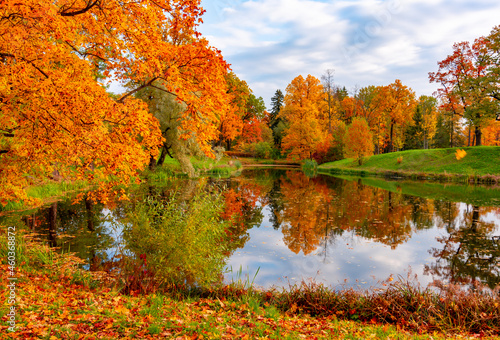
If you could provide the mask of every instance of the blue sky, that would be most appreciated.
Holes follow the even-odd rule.
[[[311,74],[319,78],[328,69],[335,69],[335,83],[352,91],[356,88],[372,85],[387,85],[400,78],[405,85],[412,87],[418,95],[432,95],[438,85],[428,83],[428,73],[437,70],[437,63],[451,53],[453,42],[471,41],[480,36],[488,35],[493,27],[500,24],[500,2],[496,0],[457,1],[441,0],[343,0],[251,0],[202,0],[203,7],[207,10],[200,30],[209,40],[212,45],[220,49],[236,74],[250,85],[256,96],[262,96],[268,106],[277,88],[284,90],[295,76]]]

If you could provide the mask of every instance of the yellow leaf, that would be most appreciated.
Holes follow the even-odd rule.
[[[457,149],[455,155],[457,160],[460,160],[466,156],[467,152],[464,150]]]

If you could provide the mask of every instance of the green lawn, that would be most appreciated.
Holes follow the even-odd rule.
[[[479,177],[489,175],[496,176],[500,175],[500,147],[483,147],[475,147],[459,148],[466,151],[467,155],[462,160],[457,160],[455,153],[458,148],[423,150],[412,150],[372,156],[364,160],[360,167],[354,159],[345,159],[340,161],[323,164],[319,166],[319,172],[364,172],[370,174],[379,174],[385,172],[396,172],[403,175],[445,175],[449,174],[454,175],[460,175],[470,177]],[[402,162],[397,162],[399,157]]]

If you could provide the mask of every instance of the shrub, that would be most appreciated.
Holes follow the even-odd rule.
[[[254,149],[257,157],[266,159],[271,158],[273,148],[270,143],[266,142],[260,142],[255,144],[254,145]]]
[[[314,160],[310,160],[308,159],[307,161],[306,159],[302,165],[302,169],[306,176],[312,177],[316,175],[317,171],[318,163]]]
[[[201,287],[210,285],[219,281],[225,262],[226,230],[229,226],[228,222],[223,221],[220,216],[224,207],[223,196],[219,193],[199,193],[188,201],[181,200],[175,196],[166,199],[159,196],[147,196],[142,203],[135,207],[128,218],[127,228],[129,229],[124,235],[128,250],[133,255],[131,259],[139,263],[131,273],[124,273],[129,277],[147,276],[160,283],[192,286],[197,285]]]

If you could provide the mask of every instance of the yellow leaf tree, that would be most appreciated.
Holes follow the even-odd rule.
[[[294,159],[301,159],[311,158],[318,144],[326,138],[327,134],[328,125],[326,120],[324,108],[324,93],[320,80],[310,75],[308,75],[305,79],[301,76],[296,77],[287,87],[284,102],[284,106],[279,115],[289,122],[290,126],[285,132],[285,136],[282,141],[282,149],[289,152],[288,157]]]
[[[384,87],[379,91],[377,100],[380,104],[386,123],[388,136],[386,136],[387,142],[386,152],[390,152],[394,151],[394,145],[397,144],[401,147],[404,141],[403,137],[405,129],[411,121],[416,106],[415,93],[408,87],[402,84],[401,80],[397,80],[393,83]]]
[[[367,122],[364,118],[355,117],[352,122],[348,127],[344,139],[344,152],[346,158],[354,158],[358,160],[359,165],[362,165],[363,158],[373,155],[373,151],[374,147],[372,140],[373,137]]]
[[[156,156],[163,143],[157,120],[149,113],[146,105],[131,95],[160,81],[163,90],[174,95],[186,107],[180,118],[184,138],[195,138],[206,153],[210,152],[209,140],[216,139],[219,114],[227,109],[225,76],[228,68],[219,51],[212,48],[196,29],[203,13],[199,0],[102,1],[98,0],[4,0],[0,7],[0,189],[1,204],[11,200],[26,199],[24,188],[45,179],[56,170],[64,177],[84,178],[93,183],[100,183],[102,191],[117,183],[127,184],[137,171],[147,165],[151,155]],[[128,91],[115,100],[106,93],[104,81],[115,80],[127,86]],[[110,177],[114,181],[103,184]]]

